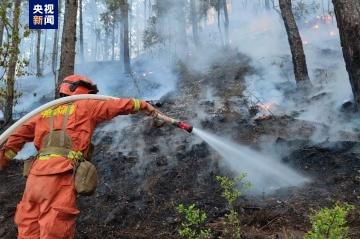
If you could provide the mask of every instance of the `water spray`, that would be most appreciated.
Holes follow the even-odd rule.
[[[247,178],[251,183],[255,192],[270,192],[281,187],[300,186],[309,181],[310,180],[293,169],[282,163],[280,159],[272,158],[271,155],[262,153],[254,150],[247,146],[239,144],[197,128],[194,128],[193,134],[201,138],[219,154],[230,168],[235,172],[239,174],[245,172],[247,173]]]
[[[269,156],[256,151],[246,146],[238,144],[196,128],[186,122],[169,117],[157,111],[153,116],[155,120],[159,120],[161,122],[173,125],[199,137],[212,147],[236,173],[247,172],[248,177],[254,186],[255,191],[269,192],[282,187],[299,186],[309,181],[309,179],[298,173],[281,162]],[[155,106],[160,107],[163,105],[158,102],[147,102]]]

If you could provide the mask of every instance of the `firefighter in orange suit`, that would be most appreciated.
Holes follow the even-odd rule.
[[[74,238],[75,226],[75,220],[79,212],[76,205],[76,192],[74,187],[73,164],[70,154],[64,155],[58,152],[41,154],[46,146],[43,141],[49,133],[50,129],[54,132],[64,127],[64,131],[71,142],[72,153],[85,155],[88,153],[92,135],[97,124],[120,115],[124,115],[144,111],[148,114],[155,114],[155,109],[145,101],[136,99],[125,99],[97,100],[81,100],[46,110],[31,119],[15,131],[8,139],[6,143],[0,151],[0,169],[6,168],[11,159],[15,157],[25,143],[33,141],[38,153],[37,158],[32,165],[30,173],[27,179],[26,185],[22,200],[17,206],[15,221],[18,227],[18,239],[40,239]],[[72,75],[65,78],[59,88],[60,96],[67,96],[79,94],[96,94],[98,90],[91,80],[83,76],[77,75]]]

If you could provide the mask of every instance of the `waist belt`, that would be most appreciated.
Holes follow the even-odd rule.
[[[84,160],[83,159],[83,153],[80,151],[76,151],[64,148],[58,147],[48,147],[41,149],[39,152],[37,159],[42,160],[48,160],[53,157],[65,157],[71,160],[78,161]]]

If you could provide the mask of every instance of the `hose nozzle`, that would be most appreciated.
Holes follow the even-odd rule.
[[[192,132],[193,128],[193,126],[184,121],[180,121],[169,117],[159,112],[158,111],[155,117],[155,118],[160,120],[166,123],[173,125],[190,133]]]
[[[190,133],[192,132],[193,128],[193,126],[183,121],[180,121],[176,123],[176,126]]]

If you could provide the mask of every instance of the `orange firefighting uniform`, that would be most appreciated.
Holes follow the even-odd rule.
[[[63,238],[73,238],[75,229],[75,220],[79,212],[76,206],[76,192],[74,187],[73,168],[73,164],[71,158],[53,154],[55,155],[40,156],[34,162],[27,180],[25,190],[21,202],[18,204],[15,216],[15,222],[18,227],[18,239],[35,239],[44,238],[48,239]],[[70,104],[70,108],[68,112],[68,121],[66,127],[66,133],[71,139],[73,143],[73,153],[79,153],[86,154],[90,143],[93,132],[97,124],[106,120],[109,120],[118,115],[134,113],[147,107],[147,102],[134,99],[116,99],[107,101],[91,100],[81,100]],[[62,122],[66,113],[68,105],[62,105],[55,108],[49,109],[34,117],[15,131],[8,139],[2,152],[8,158],[13,158],[26,142],[33,142],[38,151],[42,144],[42,140],[45,135],[49,133],[49,117],[54,117],[53,128],[57,130],[62,128]]]

